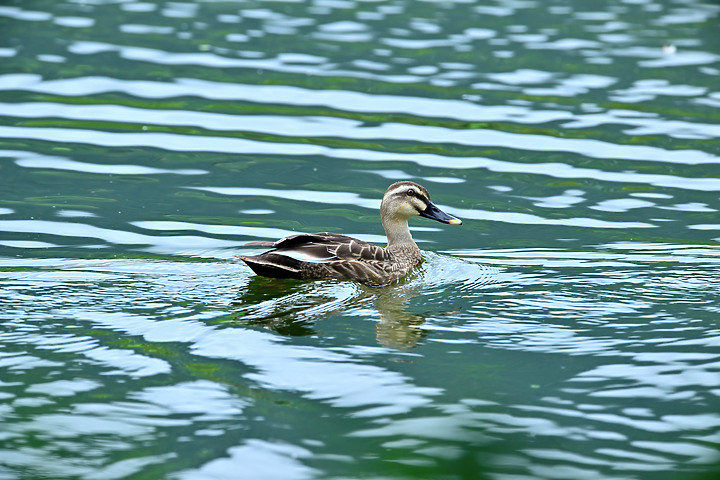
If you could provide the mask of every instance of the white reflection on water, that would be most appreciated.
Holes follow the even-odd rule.
[[[87,244],[88,238],[101,240],[114,245],[145,245],[150,246],[152,251],[177,254],[181,253],[202,255],[211,249],[215,249],[241,246],[245,242],[215,239],[197,236],[152,236],[123,230],[98,227],[88,224],[56,221],[36,220],[0,220],[0,230],[7,232],[16,232],[38,234],[51,236],[72,237],[83,240],[83,244]],[[261,229],[257,230],[250,227],[235,227],[243,230],[245,235],[254,236],[267,233]]]
[[[354,205],[369,209],[378,210],[380,206],[381,199],[366,199],[355,193],[334,191],[292,190],[285,190],[264,188],[244,187],[185,187],[191,189],[210,192],[222,195],[243,196],[258,196],[287,199],[308,202],[338,205]]]
[[[285,155],[290,151],[295,155],[322,155],[332,157],[373,161],[386,161],[393,158],[426,165],[459,168],[486,168],[496,171],[533,173],[561,178],[589,178],[613,182],[629,182],[705,191],[720,190],[720,181],[716,178],[693,178],[659,174],[649,174],[630,172],[609,172],[596,169],[580,168],[561,163],[516,163],[478,157],[451,157],[432,154],[403,154],[354,149],[334,149],[319,145],[273,143],[242,139],[207,136],[188,136],[165,133],[116,133],[78,129],[0,127],[0,137],[40,139],[63,143],[87,143],[110,147],[133,146],[144,146],[175,151],[202,151],[234,154],[238,152],[248,153]],[[544,146],[549,150],[565,150],[572,145],[579,146],[582,153],[592,149],[596,152],[620,149],[615,153],[623,158],[698,164],[717,162],[716,156],[695,150],[668,151],[651,147],[622,146],[593,141],[565,139],[557,139],[558,144]],[[500,144],[514,144],[518,146],[516,135],[489,131],[482,131],[492,141],[484,143],[493,144],[492,137],[509,136],[503,140],[495,139]],[[542,136],[544,144],[556,142]],[[531,147],[526,147],[544,149],[542,145]]]
[[[34,249],[36,248],[41,249],[55,247],[60,246],[52,243],[38,241],[28,240],[6,240],[4,241],[0,241],[0,245],[2,245],[13,248],[24,249]]]
[[[559,225],[592,228],[653,228],[653,224],[642,222],[614,222],[589,218],[572,218],[548,219],[532,214],[513,212],[496,212],[477,209],[461,209],[451,206],[437,205],[442,209],[465,219],[471,219],[512,223],[527,225]],[[257,196],[267,196],[275,198],[283,198],[300,201],[340,204],[347,204],[375,210],[379,208],[380,201],[375,199],[365,199],[356,194],[340,192],[330,192],[295,190],[280,190],[240,187],[186,187],[193,189],[211,192],[224,195]],[[384,241],[384,237],[371,237],[365,234],[363,238],[367,241]],[[142,222],[141,227],[149,222]]]
[[[56,212],[56,216],[60,217],[75,218],[81,217],[85,218],[92,217],[98,217],[95,213],[79,210],[62,209]]]
[[[659,68],[712,64],[720,60],[720,55],[699,51],[682,51],[670,56],[663,56],[659,58],[651,60],[644,60],[637,63],[641,66],[651,68]]]
[[[217,235],[240,236],[245,236],[267,238],[280,238],[295,233],[289,230],[265,227],[249,227],[230,225],[223,225],[201,224],[188,222],[166,221],[137,221],[130,224],[145,229],[159,231],[165,231],[192,230]]]
[[[459,218],[512,223],[523,225],[557,225],[590,228],[603,228],[612,229],[635,228],[652,228],[656,226],[646,222],[615,222],[591,218],[579,218],[567,217],[559,219],[550,219],[544,218],[538,215],[516,212],[501,212],[482,210],[476,208],[470,209],[463,209],[452,207],[446,207],[439,205],[440,209],[446,209],[459,217]]]
[[[132,457],[125,460],[105,461],[114,453],[132,448],[133,442],[153,440],[159,434],[159,430],[171,427],[196,426],[224,420],[240,421],[242,413],[248,403],[229,392],[227,387],[208,381],[201,380],[166,386],[149,387],[133,393],[124,401],[98,402],[76,401],[66,412],[35,415],[31,420],[12,423],[5,431],[6,439],[32,433],[49,442],[43,448],[21,447],[12,452],[0,449],[0,459],[4,464],[40,472],[51,477],[80,476],[89,479],[124,478],[142,471],[145,467],[177,457],[176,453]],[[71,396],[86,389],[97,386],[81,379],[68,385],[48,384],[31,386],[29,393],[53,396]],[[74,448],[88,436],[107,439],[94,442],[90,456],[79,450],[74,455],[49,459],[64,448]]]
[[[183,480],[266,480],[304,480],[318,477],[318,471],[308,467],[301,462],[314,456],[312,452],[305,448],[285,443],[276,443],[258,439],[248,439],[239,446],[231,447],[228,451],[228,457],[215,459],[196,469],[179,472],[171,477]]]
[[[336,407],[356,409],[352,415],[358,417],[401,414],[431,402],[430,398],[441,393],[440,389],[413,385],[408,378],[396,372],[384,369],[374,365],[359,363],[350,356],[310,347],[282,346],[276,337],[258,332],[235,330],[220,330],[206,336],[194,344],[193,351],[197,354],[215,358],[230,358],[239,360],[256,368],[258,372],[246,376],[267,388],[292,390],[302,392],[310,399],[323,400]],[[354,378],[352,383],[345,382],[346,378]],[[306,372],[313,372],[311,377]]]
[[[482,122],[506,122],[532,124],[566,120],[565,128],[579,128],[616,124],[630,126],[645,134],[661,134],[684,137],[690,135],[694,138],[713,138],[717,136],[716,127],[707,123],[673,120],[642,112],[615,109],[585,115],[559,110],[548,110],[508,105],[478,105],[468,101],[376,94],[337,90],[329,91],[277,85],[272,86],[242,85],[194,79],[177,79],[171,83],[143,81],[129,81],[100,77],[81,77],[70,79],[45,81],[38,75],[11,74],[0,76],[0,90],[16,89],[73,96],[117,92],[143,98],[164,98],[191,96],[232,101],[313,106],[322,105],[339,111],[377,113],[404,113],[421,117],[433,117]],[[93,118],[111,121],[127,120],[134,123],[140,118],[150,124],[188,124],[220,129],[256,129],[277,134],[276,121],[271,129],[257,125],[242,121],[243,117],[196,112],[137,109],[123,106],[75,105],[32,103],[26,109],[4,108],[9,115],[38,117],[44,109],[51,109],[53,114],[73,118]],[[581,153],[600,158],[632,158],[694,164],[701,162],[700,152],[687,150],[692,157],[686,158],[661,149],[631,145],[610,147],[627,149],[631,157],[573,145],[568,139],[538,135],[521,135],[493,130],[455,130],[402,124],[408,138],[425,142],[427,133],[438,132],[452,135],[442,140],[478,146],[490,134],[527,138],[529,146],[544,140],[545,149]],[[369,138],[362,135],[377,135],[383,139],[387,127],[376,133],[376,129],[349,129],[345,126],[359,123],[354,121],[327,118],[334,130],[328,132],[316,131],[312,135],[336,135],[351,138]],[[286,116],[282,118],[283,128],[302,136],[309,125]],[[686,94],[688,86],[668,86],[666,91],[679,95]],[[590,80],[576,81],[571,78],[563,82],[586,84]],[[517,144],[511,141],[498,144],[502,146]],[[472,134],[479,131],[483,134],[480,138]],[[692,91],[697,93],[706,91],[701,88]],[[593,140],[592,145],[606,143]],[[143,113],[131,115],[135,110]],[[417,136],[418,130],[426,133]],[[566,91],[567,85],[559,87]],[[651,155],[642,153],[646,149]]]
[[[281,55],[276,58],[248,59],[224,56],[209,52],[195,53],[179,53],[143,47],[114,45],[102,42],[86,41],[78,41],[68,46],[68,52],[77,55],[92,55],[100,53],[117,52],[121,58],[139,62],[148,62],[161,65],[194,65],[215,68],[246,68],[305,75],[320,75],[333,76],[340,75],[350,77],[380,80],[395,83],[407,83],[419,81],[421,77],[414,75],[379,75],[361,71],[339,70],[334,63],[324,63],[320,65],[286,62]]]
[[[166,174],[189,175],[200,175],[209,173],[205,170],[195,169],[164,169],[139,165],[120,165],[114,164],[108,165],[94,164],[76,161],[58,157],[52,157],[22,152],[16,152],[27,158],[20,158],[16,160],[16,164],[22,167],[29,168],[39,168],[65,170],[87,173],[92,173],[114,175],[143,175]],[[2,151],[0,156],[4,156],[9,155],[9,152]],[[20,156],[13,152],[14,155]]]
[[[299,392],[308,398],[325,401],[336,407],[355,409],[354,416],[395,415],[429,403],[431,397],[441,394],[440,389],[414,386],[404,375],[373,365],[359,362],[349,355],[320,348],[288,345],[278,336],[260,331],[229,328],[215,329],[197,321],[183,319],[158,321],[138,315],[87,310],[67,310],[62,313],[83,322],[88,322],[116,330],[120,329],[130,335],[139,335],[151,342],[189,342],[192,353],[205,357],[237,360],[255,369],[254,373],[247,374],[246,378],[267,388]],[[346,382],[346,378],[353,378],[353,383]]]
[[[37,11],[27,10],[18,7],[8,6],[0,6],[0,16],[12,18],[17,20],[30,21],[45,21],[49,20],[54,16],[50,13]]]
[[[385,123],[376,127],[369,127],[361,121],[331,117],[312,116],[296,117],[268,115],[257,115],[247,116],[179,110],[153,110],[111,105],[70,105],[36,102],[32,103],[0,103],[0,112],[6,115],[24,118],[39,118],[54,117],[149,125],[181,125],[198,126],[209,130],[228,131],[250,131],[277,135],[277,126],[282,125],[282,135],[305,137],[336,137],[371,140],[377,139],[412,140],[428,143],[453,143],[476,146],[491,145],[508,136],[524,139],[529,143],[540,144],[543,150],[571,151],[597,158],[624,158],[682,163],[703,163],[696,150],[690,159],[681,159],[678,155],[662,149],[629,145],[617,145],[585,139],[578,140],[589,146],[582,148],[571,139],[473,129],[465,130],[394,123]],[[667,135],[672,137],[708,139],[717,137],[718,129],[717,125],[675,120],[671,121],[652,115],[628,111],[610,110],[602,114],[576,115],[562,126],[566,128],[588,128],[610,123],[630,126],[624,133],[635,135]],[[525,110],[518,107],[487,107],[494,109],[504,108],[509,110],[503,118],[488,118],[490,111],[477,121],[520,121],[517,110]],[[605,144],[611,152],[596,152],[594,146]],[[630,157],[617,156],[619,149],[626,149]],[[552,121],[560,118],[544,118],[543,121]],[[563,119],[569,120],[567,114],[560,114]]]
[[[170,366],[166,361],[137,353],[124,349],[111,348],[100,345],[96,339],[62,334],[48,335],[37,333],[0,334],[2,341],[11,344],[33,345],[42,350],[52,350],[57,352],[72,353],[83,356],[94,364],[106,366],[110,375],[124,375],[134,378],[147,377],[170,372]],[[39,392],[49,393],[48,388],[67,393],[69,388],[65,382],[47,384],[36,384],[35,388],[40,388]],[[79,386],[72,393],[85,390],[88,385],[94,388],[100,385],[91,386],[90,380],[76,379],[70,382]],[[8,362],[17,362],[18,356],[10,356],[2,360],[3,366],[8,367]],[[29,368],[36,368],[41,365],[30,361],[22,363]],[[45,282],[47,287],[51,287],[52,283]]]

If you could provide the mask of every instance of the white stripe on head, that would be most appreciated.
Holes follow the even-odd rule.
[[[413,182],[407,181],[401,181],[390,185],[384,195],[384,199],[394,195],[407,195],[408,190],[412,189],[419,198],[424,201],[429,201],[429,195],[426,189],[420,185]]]

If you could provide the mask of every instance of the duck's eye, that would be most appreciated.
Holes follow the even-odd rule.
[[[415,194],[415,193],[414,189],[410,189],[407,191],[407,195],[410,196],[414,196]]]

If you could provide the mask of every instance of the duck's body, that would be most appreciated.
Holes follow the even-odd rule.
[[[365,284],[377,286],[387,285],[403,277],[422,261],[421,252],[412,238],[407,223],[411,216],[424,216],[444,223],[457,224],[461,221],[442,212],[430,201],[427,189],[415,183],[406,181],[394,183],[387,190],[381,203],[381,218],[388,240],[386,248],[347,236],[327,232],[291,235],[275,242],[252,242],[245,245],[273,249],[260,255],[239,257],[256,273],[265,277],[309,279],[339,279],[354,280]]]
[[[382,247],[347,236],[326,232],[292,235],[275,242],[251,242],[247,246],[268,247],[274,249],[260,255],[239,257],[258,275],[277,278],[320,279],[349,279],[371,285],[384,285],[395,281],[404,276],[415,266],[421,262],[421,252],[414,243],[411,247],[406,245]]]

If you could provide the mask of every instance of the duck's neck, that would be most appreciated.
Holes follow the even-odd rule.
[[[409,231],[407,219],[403,218],[383,218],[382,223],[385,230],[388,242],[386,248],[409,247],[414,249],[418,249]]]

